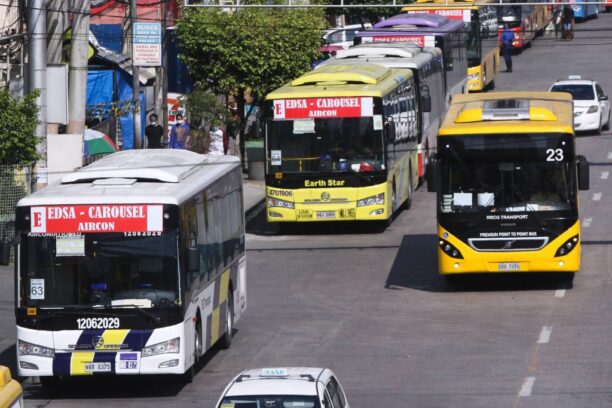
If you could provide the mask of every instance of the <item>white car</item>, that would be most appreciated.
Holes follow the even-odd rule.
[[[350,408],[342,388],[333,372],[325,368],[293,367],[291,368],[266,368],[245,370],[233,379],[226,387],[216,407],[223,408]]]
[[[550,89],[551,92],[566,92],[572,94],[574,103],[574,129],[578,131],[596,130],[600,134],[602,129],[609,129],[611,116],[610,109],[610,103],[607,95],[596,81],[587,79],[583,79],[577,75],[570,75],[567,80],[561,80],[554,83]]]

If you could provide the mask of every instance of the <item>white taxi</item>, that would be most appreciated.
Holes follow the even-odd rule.
[[[574,129],[578,131],[596,130],[600,134],[602,129],[609,129],[611,116],[610,105],[607,94],[605,94],[602,88],[596,81],[588,79],[583,79],[578,75],[570,75],[567,80],[561,80],[554,83],[550,89],[551,92],[566,92],[572,94],[574,103]]]
[[[293,367],[291,368],[265,368],[245,370],[235,377],[226,387],[216,407],[221,408],[296,408],[350,408],[344,392],[336,377],[332,371],[325,368]]]

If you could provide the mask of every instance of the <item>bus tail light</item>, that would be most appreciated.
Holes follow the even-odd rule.
[[[463,257],[459,250],[456,248],[451,244],[450,243],[443,239],[439,239],[439,245],[442,250],[449,256],[453,258],[459,259],[463,259]]]
[[[374,166],[369,163],[365,162],[361,162],[359,168],[359,172],[370,172],[374,170]]]
[[[558,248],[555,254],[555,257],[564,256],[571,252],[577,245],[578,243],[578,235],[575,235],[569,239]]]

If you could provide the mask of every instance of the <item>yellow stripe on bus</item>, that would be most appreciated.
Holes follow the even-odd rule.
[[[93,362],[95,352],[73,352],[71,358],[71,370],[70,368],[71,375],[92,375],[92,373],[85,370],[85,364]]]
[[[219,302],[218,306],[224,303],[228,297],[230,270],[228,269],[222,273],[221,277],[219,297]]]
[[[96,350],[120,350],[122,345],[130,330],[128,329],[115,329],[111,330],[105,330],[102,336],[103,344],[96,344]]]
[[[211,315],[211,332],[210,337],[211,341],[210,344],[212,345],[219,337],[219,327],[220,311],[220,307],[216,307],[213,311]]]

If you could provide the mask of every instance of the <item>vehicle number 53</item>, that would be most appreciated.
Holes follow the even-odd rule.
[[[564,153],[562,149],[558,148],[559,149],[546,149],[546,154],[547,156],[546,161],[563,161],[564,159]]]
[[[78,329],[116,329],[120,327],[120,319],[117,317],[112,317],[106,318],[78,318],[77,323]]]

